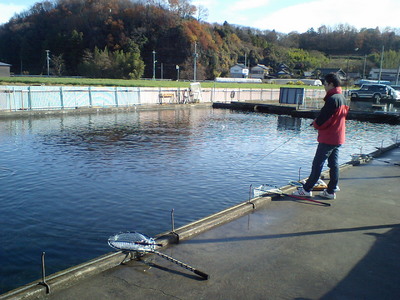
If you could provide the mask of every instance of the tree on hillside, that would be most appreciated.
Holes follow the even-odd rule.
[[[97,62],[105,70],[119,66],[120,70],[114,70],[110,76],[122,76],[126,78],[142,76],[151,78],[153,71],[153,50],[157,57],[156,70],[159,78],[162,70],[164,78],[176,78],[176,66],[181,66],[181,75],[189,79],[193,78],[194,51],[193,46],[195,42],[198,46],[197,59],[198,78],[213,79],[218,76],[229,76],[229,68],[236,63],[246,61],[251,66],[261,63],[274,68],[283,63],[302,72],[317,67],[324,67],[327,63],[336,64],[339,60],[327,59],[334,56],[367,58],[367,67],[380,66],[375,57],[379,56],[383,45],[388,53],[387,64],[393,66],[400,51],[400,38],[398,30],[385,29],[382,33],[378,28],[364,28],[359,31],[346,24],[333,27],[324,26],[301,33],[293,32],[287,35],[271,30],[260,30],[248,27],[232,25],[228,23],[211,25],[203,21],[200,15],[203,8],[194,6],[191,0],[58,0],[37,3],[29,10],[18,15],[7,23],[0,26],[0,60],[12,64],[12,72],[19,73],[42,74],[46,69],[46,49],[54,56],[62,58],[64,62],[63,75],[83,75],[79,72],[92,65],[92,73],[103,77],[107,72],[98,73],[92,63]],[[123,63],[129,64],[128,71],[124,68]],[[359,63],[354,60],[354,68]],[[350,60],[349,67],[353,66]]]
[[[62,54],[58,55],[53,55],[51,58],[52,74],[56,75],[57,76],[62,76],[65,66],[65,62]]]
[[[170,10],[175,13],[180,17],[184,19],[186,19],[190,18],[196,13],[197,9],[195,5],[192,5],[190,0],[168,0]]]
[[[103,50],[101,50],[96,47],[93,53],[88,50],[85,51],[85,55],[82,64],[79,66],[81,74],[88,77],[97,78],[114,78],[135,79],[139,79],[143,75],[144,65],[143,61],[140,58],[139,51],[135,51],[135,47],[132,47],[133,51],[125,53],[121,50],[110,52],[107,47]]]

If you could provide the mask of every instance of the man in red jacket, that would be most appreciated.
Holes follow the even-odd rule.
[[[337,187],[339,176],[339,165],[338,161],[339,153],[339,148],[345,141],[345,124],[346,118],[349,108],[346,104],[346,100],[342,93],[340,80],[336,74],[330,73],[325,76],[324,87],[326,91],[326,95],[324,98],[325,103],[318,116],[311,125],[318,130],[318,142],[319,142],[313,162],[310,176],[304,184],[303,187],[299,187],[293,194],[299,196],[312,197],[312,189],[319,179],[326,159],[328,163],[330,180],[326,189],[319,195],[328,199],[336,199],[335,191]]]

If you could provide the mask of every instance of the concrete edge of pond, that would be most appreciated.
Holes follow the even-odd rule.
[[[94,275],[117,266],[126,258],[126,254],[120,251],[106,254],[89,261],[45,277],[44,283],[42,279],[33,282],[0,295],[0,299],[36,299],[43,298],[48,288],[50,291],[65,289],[80,280]],[[270,197],[260,197],[251,199],[199,220],[190,223],[174,230],[174,232],[167,232],[159,234],[156,238],[158,243],[161,243],[165,247],[171,244],[175,244],[182,240],[189,239],[194,236],[201,233],[250,213],[259,208],[269,204],[272,198]],[[377,148],[377,150],[369,154],[370,157],[377,157],[384,153],[400,146],[399,142],[385,148]],[[356,165],[353,160],[340,166],[341,170]],[[293,186],[288,185],[281,188],[286,194],[295,188]],[[328,171],[324,171],[322,175],[328,177]]]
[[[0,296],[0,299],[34,299],[43,295],[46,291],[46,283],[50,288],[50,290],[57,290],[71,285],[79,279],[97,274],[101,272],[119,265],[125,260],[126,254],[121,251],[106,254],[94,259],[48,276],[45,279],[45,285],[42,280],[38,280],[8,292]],[[188,224],[176,229],[174,232],[166,232],[156,236],[157,243],[159,243],[166,247],[170,244],[176,244],[180,240],[184,240],[215,227],[229,222],[253,211],[259,207],[267,205],[271,201],[271,197],[264,197],[260,198],[254,198],[194,222]]]

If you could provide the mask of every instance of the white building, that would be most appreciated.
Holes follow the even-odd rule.
[[[9,64],[5,64],[7,63],[0,62],[0,77],[10,77],[10,69],[11,65]]]
[[[257,65],[251,68],[250,77],[253,78],[265,79],[269,74],[269,70],[270,72],[271,68],[261,64],[257,64]]]
[[[397,69],[384,69],[374,68],[370,71],[368,79],[375,80],[380,80],[394,82],[398,81],[399,77],[399,70]],[[381,71],[381,76],[379,79],[379,75]]]
[[[247,78],[249,73],[249,69],[243,64],[236,64],[230,68],[230,77],[233,78]]]

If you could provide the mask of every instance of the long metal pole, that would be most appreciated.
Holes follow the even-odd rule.
[[[384,46],[382,46],[381,59],[380,63],[380,67],[379,74],[378,83],[380,83],[381,79],[382,70],[383,62],[384,50]]]
[[[366,60],[367,56],[365,53],[364,58],[364,63],[363,70],[363,74],[362,78],[365,79],[366,77],[365,78],[366,64]]]
[[[47,54],[46,61],[47,59],[47,76],[49,76],[49,60],[50,62],[49,54],[50,50],[45,50]]]
[[[153,50],[152,54],[153,52],[153,75],[152,79],[155,80],[155,67],[156,63],[155,56],[156,52]]]
[[[41,260],[42,262],[42,282],[38,283],[41,285],[45,286],[46,288],[46,293],[49,294],[50,292],[50,287],[47,283],[45,279],[46,275],[45,270],[45,252],[42,252]]]
[[[197,42],[195,42],[194,49],[194,75],[193,77],[195,83],[197,79]]]

